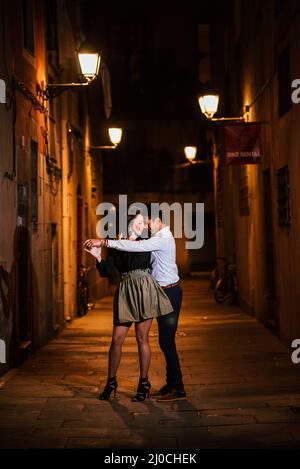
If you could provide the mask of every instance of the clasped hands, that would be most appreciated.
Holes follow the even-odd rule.
[[[89,252],[92,255],[96,258],[98,262],[101,262],[102,257],[101,256],[101,247],[106,246],[107,244],[107,240],[101,239],[88,239],[83,243],[85,247],[85,251]]]
[[[89,250],[94,247],[99,248],[106,246],[107,246],[107,240],[105,239],[88,239],[83,243],[87,248]]]

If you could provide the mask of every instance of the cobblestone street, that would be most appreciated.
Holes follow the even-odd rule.
[[[88,315],[71,323],[61,335],[42,349],[19,369],[10,372],[0,380],[0,447],[32,448],[189,448],[258,447],[300,447],[300,366],[292,365],[290,351],[260,324],[236,307],[215,304],[206,276],[196,275],[183,283],[184,301],[177,339],[188,399],[177,403],[158,403],[152,400],[142,403],[133,403],[130,399],[136,388],[138,377],[138,359],[133,328],[127,338],[118,377],[119,387],[117,397],[109,402],[98,401],[97,397],[106,380],[107,356],[112,325],[112,297],[103,298]],[[152,361],[150,376],[153,391],[164,382],[164,363],[158,344],[156,322],[151,329]]]

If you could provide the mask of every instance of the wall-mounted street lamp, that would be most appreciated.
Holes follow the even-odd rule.
[[[120,128],[109,128],[108,131],[111,142],[116,146],[121,142],[122,134],[122,129]]]
[[[213,163],[209,160],[196,160],[197,148],[196,146],[186,146],[184,149],[184,153],[186,158],[188,161],[187,162],[176,165],[173,166],[176,168],[183,168],[188,167],[192,165],[203,164],[209,164]]]
[[[79,65],[80,63],[81,72],[84,78],[89,82],[95,79],[97,76],[99,72],[100,65],[101,59],[101,55],[98,53],[79,53],[78,55]]]
[[[198,100],[201,111],[208,119],[212,119],[215,113],[217,112],[219,100],[219,96],[217,95],[206,95],[198,97]]]
[[[197,152],[197,148],[194,146],[187,146],[184,148],[184,152],[187,159],[190,163],[195,163],[194,161],[196,157]]]
[[[243,116],[235,117],[226,117],[216,118],[212,117],[217,113],[219,101],[219,95],[210,94],[208,95],[199,96],[198,100],[201,111],[210,121],[245,121],[249,112],[249,106],[245,106],[245,111]]]
[[[45,89],[42,89],[41,85],[37,83],[37,94],[47,100],[54,98],[61,94],[63,92],[70,89],[79,88],[87,86],[98,76],[101,59],[101,55],[98,53],[93,53],[79,52],[78,55],[78,59],[81,71],[81,75],[85,81],[78,83],[65,83],[61,84],[53,83],[48,83]]]
[[[113,149],[117,148],[117,147],[121,141],[122,137],[122,129],[120,128],[109,128],[108,131],[109,137],[112,143],[112,145],[106,145],[92,146],[89,148],[95,150],[100,149]]]

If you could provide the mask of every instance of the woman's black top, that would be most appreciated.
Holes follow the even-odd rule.
[[[134,270],[139,269],[146,269],[150,268],[151,252],[129,252],[117,250],[112,248],[108,248],[107,259],[100,262],[97,261],[96,265],[97,269],[102,277],[109,277],[113,275],[117,270],[120,274]]]

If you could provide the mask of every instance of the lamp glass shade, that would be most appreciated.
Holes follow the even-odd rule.
[[[212,118],[217,111],[218,107],[219,100],[219,96],[217,95],[207,95],[203,96],[200,96],[198,99],[201,111],[205,115],[209,118]]]
[[[101,55],[97,53],[79,53],[78,56],[82,75],[86,78],[88,79],[92,79],[96,77],[98,75],[101,58]]]
[[[196,157],[197,149],[195,146],[187,146],[184,148],[184,152],[186,157],[189,161],[193,161]]]
[[[114,145],[118,145],[120,143],[122,136],[122,129],[120,128],[109,128],[108,133],[109,131],[109,136],[111,141]]]

